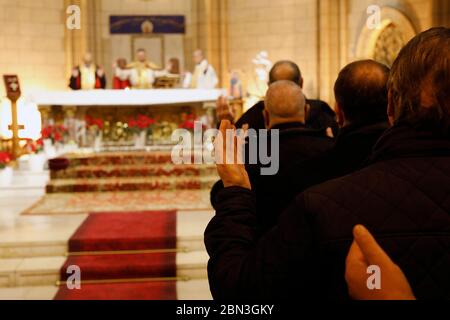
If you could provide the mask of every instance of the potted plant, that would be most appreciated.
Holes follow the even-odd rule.
[[[93,147],[94,151],[98,152],[101,151],[102,145],[103,134],[104,124],[103,119],[99,118],[95,118],[88,116],[86,118],[86,127],[88,131],[88,135],[90,139],[90,145]]]
[[[156,122],[154,119],[145,115],[140,115],[136,117],[138,118],[133,118],[129,119],[128,124],[128,130],[133,134],[134,138],[135,148],[140,149],[144,148],[146,145],[148,136],[151,134]]]
[[[54,158],[57,154],[57,149],[61,147],[67,134],[67,129],[62,125],[48,125],[42,129],[41,134],[42,139],[43,143],[43,148],[48,158]]]
[[[5,152],[0,152],[0,186],[2,187],[6,187],[11,185],[13,177],[13,169],[7,165],[11,162],[11,157],[9,153]]]

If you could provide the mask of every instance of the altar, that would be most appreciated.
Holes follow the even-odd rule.
[[[44,139],[61,140],[65,143],[75,144],[79,147],[94,147],[98,148],[99,140],[103,148],[126,147],[140,147],[171,144],[171,136],[173,131],[179,128],[192,129],[194,121],[201,121],[206,128],[215,127],[215,102],[219,96],[223,94],[223,90],[171,89],[157,89],[153,90],[103,90],[81,91],[42,92],[31,94],[26,100],[37,105],[41,114]],[[56,137],[53,130],[57,130]]]

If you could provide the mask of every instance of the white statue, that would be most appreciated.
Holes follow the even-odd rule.
[[[268,51],[260,51],[252,61],[255,67],[253,77],[252,75],[248,85],[247,91],[248,93],[248,98],[245,103],[244,109],[246,110],[264,98],[267,91],[268,90],[269,74],[274,64],[270,61]]]
[[[263,81],[267,84],[269,80],[269,74],[273,64],[269,59],[269,56],[267,51],[262,51],[257,54],[255,59],[253,59],[252,63],[256,66],[255,71],[255,72],[259,80]]]

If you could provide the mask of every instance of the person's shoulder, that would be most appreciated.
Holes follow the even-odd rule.
[[[317,99],[309,100],[308,98],[307,102],[311,107],[316,108],[323,112],[327,113],[331,115],[335,115],[335,111],[332,109],[328,103],[322,100]]]
[[[244,124],[248,124],[251,128],[255,129],[259,129],[264,128],[264,117],[263,113],[264,107],[264,101],[260,101],[255,105],[245,112],[237,122],[236,125],[239,128],[243,126]]]
[[[380,184],[374,183],[377,181],[383,180],[384,177],[390,174],[388,170],[385,170],[385,163],[377,163],[341,177],[333,179],[307,189],[304,193],[306,198],[311,199],[319,199],[319,202],[323,204],[324,199],[341,202],[344,199],[364,199],[367,192],[371,186],[382,187]]]

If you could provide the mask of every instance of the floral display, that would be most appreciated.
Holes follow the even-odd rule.
[[[183,119],[179,126],[180,129],[184,129],[193,131],[195,128],[195,124],[198,120],[196,118],[193,114],[186,114],[188,115],[183,115]]]
[[[37,140],[27,139],[26,141],[25,150],[30,154],[38,154],[44,151],[44,147],[43,138],[41,138]]]
[[[11,161],[11,155],[9,153],[5,152],[0,152],[0,170],[5,169],[7,166]]]
[[[51,125],[44,127],[41,132],[42,139],[45,140],[51,140],[53,144],[57,143],[62,142],[67,134],[67,128],[62,125]]]
[[[145,115],[139,115],[135,118],[130,118],[128,122],[128,127],[131,132],[136,133],[136,134],[141,132],[152,128],[156,124],[156,120],[152,118]]]
[[[86,116],[85,120],[86,122],[86,126],[88,129],[95,130],[99,130],[97,131],[103,130],[104,126],[104,122],[103,119],[99,118],[94,118],[90,116]]]

